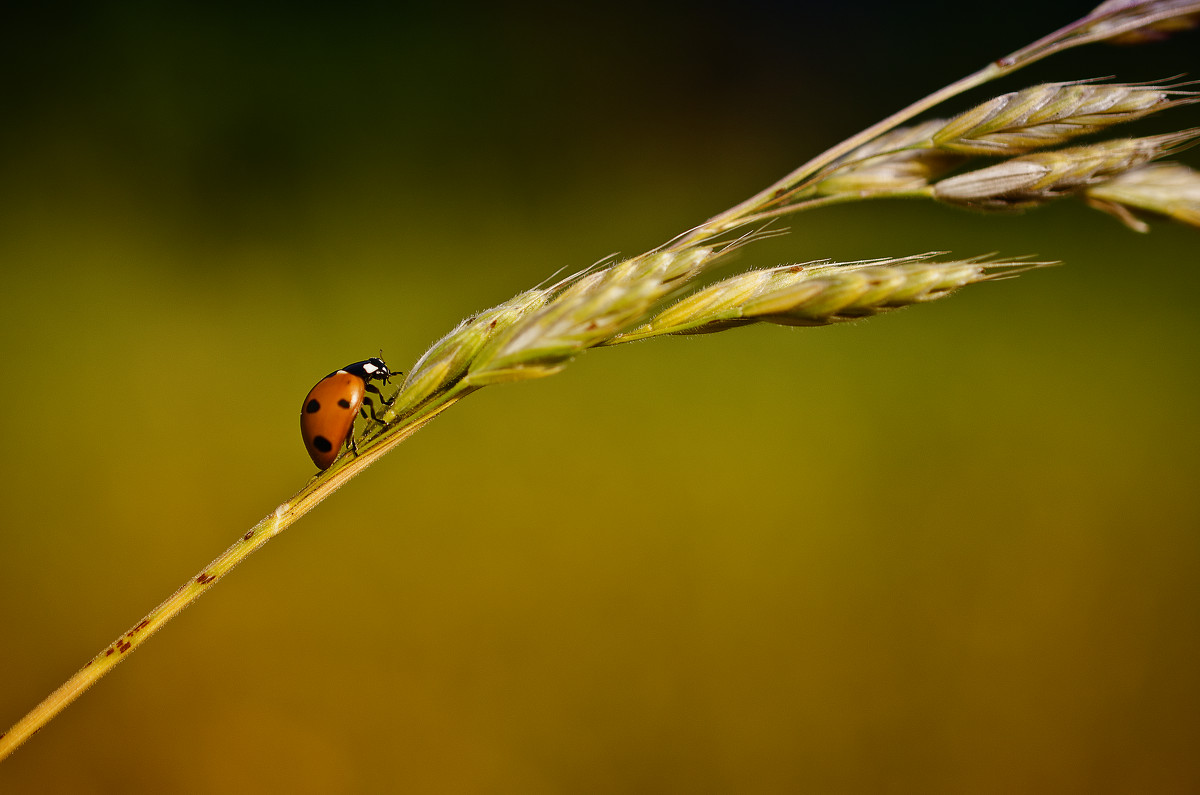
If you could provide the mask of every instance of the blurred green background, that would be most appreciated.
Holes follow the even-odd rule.
[[[747,249],[735,267],[928,252],[1032,254],[1069,263],[868,322],[827,329],[756,328],[589,353],[557,378],[486,390],[455,407],[250,560],[3,764],[0,792],[1193,792],[1200,789],[1200,426],[1198,232],[1161,222],[1145,237],[1073,202],[1021,217],[984,217],[919,203],[880,203],[796,217],[792,235]],[[296,429],[300,399],[322,374],[379,350],[400,370],[465,315],[614,251],[635,254],[727,207],[870,122],[1085,13],[1089,6],[1016,0],[996,8],[896,4],[551,5],[92,3],[25,11],[0,29],[0,334],[6,443],[0,470],[0,625],[9,641],[0,666],[0,722],[7,727],[313,474]],[[1069,52],[994,88],[1107,75],[1133,82],[1198,70],[1195,34],[1156,47]],[[1198,124],[1193,108],[1133,128],[1157,132]]]

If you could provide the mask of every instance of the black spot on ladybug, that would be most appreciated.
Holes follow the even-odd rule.
[[[313,438],[313,446],[321,452],[326,453],[332,450],[332,443],[325,436],[318,435]]]
[[[318,400],[312,398],[307,404],[305,408],[307,413],[315,413],[320,410],[320,404]]]
[[[341,408],[345,409],[349,409],[351,405],[347,399],[343,398],[338,400],[338,404]]]

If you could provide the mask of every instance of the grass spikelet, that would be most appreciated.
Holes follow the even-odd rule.
[[[813,186],[811,193],[822,196],[907,192],[921,189],[959,166],[967,160],[966,156],[952,151],[929,147],[929,140],[947,123],[943,120],[934,120],[902,128],[884,135],[857,149],[833,167],[830,175],[823,178]]]
[[[697,247],[680,250],[652,252],[585,275],[567,287],[539,310],[526,316],[503,333],[473,361],[466,376],[468,384],[475,386],[547,376],[557,372],[582,351],[598,345],[641,320],[653,305],[697,273],[721,251],[710,247]]]
[[[1102,130],[1114,125],[1139,119],[1174,106],[1197,101],[1196,94],[1173,86],[1073,83],[1047,83],[997,97],[954,118],[930,137],[932,145],[945,150],[976,155],[1013,155],[1063,143],[1073,138]]]
[[[1077,82],[1044,84],[997,97],[949,120],[933,120],[894,130],[862,146],[832,165],[825,176],[807,189],[794,192],[795,202],[807,197],[849,195],[870,199],[919,191],[966,161],[971,156],[1013,156],[1054,145],[1122,123],[1132,121],[1175,106],[1196,102],[1200,97],[1175,85],[1102,84]]]
[[[1200,22],[1200,4],[1183,0],[1105,0],[1088,17],[1101,17],[1089,28],[1092,32],[1103,35],[1106,31],[1122,29],[1128,25],[1131,29],[1108,35],[1110,43],[1128,45],[1157,42],[1174,33],[1195,28]]]
[[[1123,45],[1149,43],[1159,41],[1174,33],[1196,27],[1200,22],[1200,0],[1106,0],[1084,17],[1001,59],[998,63],[1002,69],[1024,66],[1066,49],[1100,41]]]
[[[1091,206],[1114,215],[1133,230],[1140,232],[1148,232],[1149,226],[1131,213],[1130,208],[1151,212],[1193,226],[1200,227],[1200,172],[1178,163],[1164,163],[1148,165],[1132,170],[1113,179],[1087,189],[1084,198]]]
[[[1088,187],[1111,179],[1149,161],[1171,154],[1200,136],[1200,128],[1175,133],[1141,138],[1120,139],[1096,144],[1022,156],[988,167],[945,179],[932,186],[929,193],[939,201],[980,210],[1007,211],[1029,208],[1060,197],[1078,193]]]
[[[544,306],[553,289],[535,289],[520,294],[502,304],[463,321],[453,330],[438,341],[419,359],[405,379],[391,412],[397,414],[408,408],[415,407],[431,396],[452,385],[466,373],[469,364],[488,343],[527,314]]]
[[[962,260],[934,262],[935,253],[910,257],[842,264],[824,262],[753,271],[725,279],[684,298],[639,327],[610,340],[609,345],[667,335],[710,333],[758,322],[792,326],[820,326],[864,318],[906,306],[940,299],[967,285],[1050,264],[1015,261]]]

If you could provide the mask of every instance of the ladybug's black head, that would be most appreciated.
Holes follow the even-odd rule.
[[[393,375],[382,358],[373,357],[365,361],[368,364],[377,368],[372,377],[376,379],[380,379],[387,383],[389,378]]]
[[[368,383],[373,380],[381,380],[386,384],[394,374],[389,369],[384,361],[380,358],[374,357],[343,367],[343,371],[359,377]]]

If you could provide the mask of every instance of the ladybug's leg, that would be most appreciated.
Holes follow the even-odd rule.
[[[390,400],[385,399],[380,389],[372,384],[366,384],[366,390],[375,394],[378,395],[382,404],[389,407],[393,405],[399,394],[399,389]]]
[[[360,412],[365,419],[368,415],[367,412],[369,412],[370,420],[377,424],[382,424],[376,414],[375,410],[374,403],[370,397],[364,397],[363,402],[364,409],[360,408]]]
[[[369,413],[370,420],[381,429],[386,428],[386,424],[376,413],[375,404],[371,397],[364,397],[363,403]],[[389,407],[393,404],[385,400],[381,397],[379,402],[383,405]],[[368,416],[366,412],[363,413],[364,418]]]
[[[350,447],[354,456],[357,457],[359,454],[354,436],[353,427],[347,436],[346,442],[346,446]]]
[[[360,415],[369,421],[368,422],[363,434],[365,439],[372,438],[386,427],[380,418],[376,415],[374,403],[370,397],[364,397],[363,404],[359,410]]]

